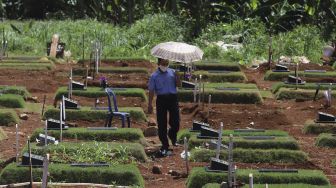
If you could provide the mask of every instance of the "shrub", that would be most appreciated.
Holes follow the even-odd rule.
[[[333,188],[333,186],[321,186],[317,185],[301,184],[267,184],[272,188]],[[201,188],[220,188],[220,184],[214,183],[210,183],[212,184],[207,184]],[[265,184],[254,184],[253,187],[256,188],[265,188]],[[249,188],[249,185],[246,185],[241,188]]]
[[[133,161],[133,158],[137,160],[142,162],[146,162],[147,158],[146,154],[144,150],[143,146],[138,143],[132,143],[98,142],[83,142],[79,143],[69,142],[63,142],[56,145],[48,145],[47,149],[46,147],[36,146],[36,144],[32,144],[31,149],[33,154],[45,156],[47,153],[51,153],[50,160],[51,162],[60,163],[68,163],[77,162],[82,163],[107,162],[111,164],[129,163]],[[26,146],[22,152],[28,152],[28,148]]]
[[[297,90],[289,88],[280,88],[277,94],[276,95],[276,99],[281,100],[288,100],[292,99],[303,100],[313,100],[315,95],[316,90],[299,89]],[[323,96],[323,92],[319,92],[317,98],[318,99],[322,98]],[[336,97],[336,95],[334,92],[331,96]]]
[[[319,80],[321,80],[334,77],[336,76],[336,73],[334,72],[319,73],[317,72],[309,72],[299,71],[298,73],[299,77],[303,77],[305,79],[303,80],[309,81],[310,79],[308,78],[316,78],[312,81],[316,82]],[[265,73],[264,80],[275,81],[282,81],[288,77],[288,75],[292,75],[295,76],[295,73],[293,72],[274,72],[270,70]]]
[[[70,128],[67,130],[63,130],[63,138],[75,139],[79,140],[102,141],[111,142],[109,141],[121,140],[119,141],[125,140],[134,142],[138,142],[142,139],[144,138],[143,132],[139,129],[135,128],[118,128],[120,129],[105,131],[107,130],[87,130],[87,128]],[[31,137],[32,142],[33,141],[37,139],[39,134],[44,134],[44,130],[41,128],[37,128],[33,133]],[[59,139],[60,134],[60,130],[48,130],[48,135],[51,136],[56,137],[54,138]]]
[[[55,66],[54,64],[48,63],[29,63],[31,64],[25,63],[1,63],[0,65],[0,69],[10,69],[27,70],[52,70]]]
[[[107,95],[104,89],[97,87],[89,87],[85,90],[73,90],[72,95],[75,96],[80,96],[92,98],[104,97],[106,96],[107,98]],[[126,97],[139,97],[145,101],[147,100],[147,97],[144,89],[136,88],[126,88],[124,89],[115,89],[114,91],[115,95],[119,96],[118,95]],[[65,97],[68,94],[67,87],[60,87],[56,92],[55,97],[55,101],[60,100],[64,94]]]
[[[100,67],[99,69],[99,73],[118,73],[122,74],[129,73],[138,73],[149,74],[149,72],[146,68],[142,68],[126,67]],[[85,75],[86,73],[86,68],[77,68],[73,70],[73,74],[76,75]]]
[[[82,107],[82,108],[78,110],[74,109],[66,109],[67,119],[67,120],[72,121],[80,120],[91,121],[102,120],[106,119],[108,112],[107,110],[91,110],[90,108],[86,107]],[[136,121],[146,121],[147,119],[145,114],[142,108],[140,107],[122,107],[118,109],[121,112],[126,112],[130,113],[131,118]],[[47,110],[46,111],[43,116],[44,119],[51,118],[55,119],[59,119],[59,115],[60,113],[59,109],[55,108],[51,108]]]
[[[266,184],[264,183],[273,184],[289,184],[298,183],[316,185],[329,185],[329,181],[323,173],[322,171],[314,170],[299,170],[299,173],[261,173],[256,170],[246,169],[238,169],[237,172],[237,179],[248,184],[249,180],[249,173],[253,173],[254,183],[259,184]],[[187,180],[187,188],[202,188],[202,186],[210,182],[216,183],[220,183],[227,178],[227,173],[206,172],[203,167],[194,167],[191,172]]]
[[[14,108],[23,108],[25,106],[25,102],[22,96],[18,95],[10,94],[3,94],[1,95],[0,96],[0,105],[1,107]]]
[[[234,160],[238,162],[249,163],[303,163],[307,162],[307,155],[303,152],[294,150],[278,149],[244,149],[238,148],[233,150],[233,156]],[[191,153],[191,160],[198,162],[208,162],[211,157],[216,157],[216,151],[207,149],[194,149]],[[220,159],[227,160],[227,151],[221,151]]]
[[[336,132],[336,124],[330,123],[316,123],[310,120],[305,123],[305,125],[303,131],[306,134],[314,134],[327,133],[331,133],[335,134]]]
[[[149,63],[151,62],[147,59],[142,57],[131,57],[125,56],[127,57],[123,56],[113,56],[115,57],[110,57],[102,59],[101,58],[101,62],[102,62],[113,65],[114,62],[121,62],[119,61],[125,62],[129,62],[140,61]],[[92,60],[88,59],[81,59],[79,60],[78,60],[77,64],[84,66],[83,65],[90,62]]]
[[[83,183],[89,183],[110,184],[128,186],[135,185],[139,186],[144,187],[144,181],[142,177],[138,168],[134,165],[119,165],[107,167],[87,167],[83,168],[79,167],[71,167],[70,165],[62,164],[55,164],[51,163],[53,164],[49,164],[49,171],[50,175],[49,177],[50,181],[55,182]],[[0,184],[9,184],[23,182],[29,182],[29,167],[20,167],[13,163],[4,168],[0,175]],[[41,181],[42,175],[42,168],[33,168],[33,175],[34,181]]]
[[[287,84],[280,82],[279,83],[273,84],[272,87],[272,91],[273,93],[277,93],[281,88],[296,88],[296,85],[294,84]],[[307,83],[303,85],[298,85],[298,88],[302,89],[311,90],[316,90],[318,85],[315,83]],[[322,84],[324,85],[320,85],[320,90],[325,90],[329,89],[330,85],[328,84]],[[332,89],[336,89],[336,86],[334,85],[331,86]],[[320,93],[322,93],[321,91]]]
[[[327,134],[323,133],[325,134],[321,134],[317,137],[316,144],[316,145],[322,147],[326,147],[335,148],[336,146],[336,135],[334,134]]]
[[[1,109],[0,112],[0,126],[11,126],[16,124],[20,121],[19,120],[18,116],[14,110],[10,109]]]
[[[31,95],[27,90],[25,87],[19,86],[7,86],[4,85],[0,86],[0,92],[3,94],[11,94],[20,95],[24,97],[25,98],[30,97]]]

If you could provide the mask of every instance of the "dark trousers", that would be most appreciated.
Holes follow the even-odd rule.
[[[176,141],[177,133],[179,130],[179,126],[180,120],[178,103],[177,96],[176,94],[169,94],[167,95],[158,95],[156,101],[157,120],[158,124],[158,130],[159,138],[162,144],[162,148],[160,149],[168,149],[169,147],[169,142],[167,136],[167,115],[169,111],[169,123],[170,127],[168,133],[169,138],[173,141],[172,142]]]

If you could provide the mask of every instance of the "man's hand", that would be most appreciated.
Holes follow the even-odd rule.
[[[154,105],[150,104],[148,106],[148,113],[151,114],[152,114],[153,110],[153,106]]]

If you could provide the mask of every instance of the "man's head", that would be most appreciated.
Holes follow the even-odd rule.
[[[159,58],[158,61],[158,65],[161,72],[166,72],[168,68],[169,64],[169,61],[164,59]]]

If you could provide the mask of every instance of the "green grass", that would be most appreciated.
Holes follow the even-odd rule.
[[[241,137],[234,137],[233,140],[234,148],[241,148],[262,149],[283,149],[296,150],[300,149],[295,139],[290,137],[275,137],[275,139],[271,140],[251,140],[245,139]],[[204,145],[210,141],[209,139],[199,139],[195,136],[192,136],[189,140],[188,145],[189,143],[189,148],[193,148],[198,147]],[[229,137],[226,137],[222,138],[222,143],[228,145],[229,141]]]
[[[7,138],[7,135],[1,127],[0,128],[0,141]],[[1,154],[0,156],[1,158]],[[0,160],[1,160],[1,159],[0,158]]]
[[[327,133],[331,133],[336,134],[336,124],[334,123],[315,123],[314,121],[310,120],[308,120],[305,124],[303,131],[306,134],[314,134]]]
[[[282,82],[279,82],[272,85],[272,91],[273,93],[277,93],[280,89],[281,88],[296,88],[296,85],[294,84],[286,84]],[[315,91],[317,87],[317,84],[315,83],[306,83],[303,85],[298,85],[299,90],[300,89],[313,90]],[[320,93],[322,93],[322,90],[326,90],[331,86],[328,84],[322,84],[324,85],[320,85]],[[336,85],[332,85],[331,87],[332,89],[336,89]]]
[[[238,72],[220,73],[211,73],[207,71],[194,71],[192,74],[192,79],[199,78],[199,75],[202,75],[202,81],[215,82],[243,82],[247,80],[247,79],[243,72]],[[183,73],[178,71],[179,75],[183,75]]]
[[[92,141],[103,141],[108,142],[117,141],[115,140],[121,141],[125,140],[126,141],[137,142],[141,141],[144,137],[143,133],[141,129],[133,128],[120,128],[116,130],[108,130],[110,131],[102,130],[87,130],[87,128],[70,128],[67,130],[63,130],[63,138]],[[39,134],[44,134],[44,129],[42,128],[37,128],[33,133],[31,137],[31,141],[35,141]],[[48,130],[48,135],[51,136],[56,137],[54,138],[59,139],[60,135],[60,131],[58,130]]]
[[[49,164],[49,181],[56,182],[79,183],[89,183],[110,184],[128,186],[136,185],[144,188],[144,181],[142,177],[138,168],[134,165],[121,165],[106,167],[88,167],[84,168],[78,167],[71,167],[70,165],[62,164],[55,164],[51,163],[53,164]],[[0,184],[8,184],[24,182],[29,182],[29,167],[18,167],[14,162],[3,169],[0,175]],[[33,181],[41,181],[42,175],[42,168],[33,168]]]
[[[299,77],[303,78],[303,80],[306,80],[305,78],[309,78],[307,80],[310,78],[314,78],[315,83],[320,77],[321,79],[325,78],[325,79],[329,78],[333,78],[336,76],[336,72],[332,72],[318,73],[310,72],[298,71]],[[278,72],[268,71],[265,73],[264,80],[275,81],[281,81],[287,79],[288,75],[292,75],[295,76],[295,72],[291,71],[292,72]]]
[[[36,103],[26,102],[25,107],[22,111],[23,112],[32,112],[40,114],[42,113],[42,105],[44,105],[40,103]]]
[[[238,63],[230,62],[225,62],[217,60],[204,60],[202,61],[193,63],[194,66],[196,66],[196,70],[217,70],[234,71],[240,71],[240,67]],[[170,67],[176,69],[178,69],[180,65],[181,64],[175,63],[170,63]]]
[[[120,74],[131,73],[136,73],[149,74],[149,70],[147,68],[133,67],[100,67],[99,69],[99,73],[116,73]],[[76,75],[85,75],[86,73],[86,68],[76,68],[74,69],[73,70],[73,74]]]
[[[265,132],[236,132],[233,130],[224,130],[223,135],[224,136],[228,136],[231,134],[236,137],[237,136],[270,136],[287,137],[288,135],[288,133],[284,131],[278,130],[265,130]],[[179,131],[177,136],[177,140],[182,143],[185,136],[188,140],[189,139],[194,135],[200,134],[197,132],[190,132],[189,129],[183,129]]]
[[[206,82],[205,84],[204,82],[204,87],[207,88],[234,88],[245,89],[258,90],[257,85],[255,84],[238,83],[226,82],[220,82],[216,83],[212,82]]]
[[[11,86],[1,85],[0,88],[0,92],[3,94],[11,94],[20,95],[24,97],[25,98],[30,97],[31,95],[25,87],[21,86]]]
[[[73,90],[72,94],[74,95],[72,96],[81,96],[91,98],[103,97],[107,97],[105,90],[99,87],[89,87],[85,90]],[[119,96],[130,97],[140,97],[143,101],[147,101],[147,97],[144,89],[136,88],[126,88],[123,90],[117,90],[119,89],[114,90],[115,95]],[[65,97],[68,94],[67,87],[60,87],[56,92],[55,96],[55,100],[60,100],[64,94]]]
[[[248,183],[249,175],[251,172],[253,175],[254,183],[259,184],[266,184],[264,183],[273,184],[289,184],[298,183],[316,185],[329,185],[329,181],[323,173],[322,171],[316,170],[299,170],[299,173],[261,173],[256,170],[248,169],[238,169],[237,172],[237,179],[245,183]],[[207,172],[205,171],[204,167],[194,167],[191,172],[187,180],[187,188],[201,188],[206,184],[210,182],[215,183],[221,183],[222,181],[227,179],[227,173],[223,173]]]
[[[12,109],[0,109],[0,126],[12,126],[18,123],[19,122],[19,118],[16,112]]]
[[[302,184],[268,184],[269,188],[336,188],[333,186],[320,186],[316,185]],[[216,183],[210,183],[205,185],[201,188],[220,188],[220,184]],[[265,188],[265,184],[254,184],[253,187],[256,188]],[[249,188],[249,186],[248,184],[242,187],[243,188]]]
[[[29,63],[31,64],[25,63],[0,63],[0,69],[10,69],[27,70],[50,70],[54,68],[56,66],[50,63]]]
[[[307,155],[304,152],[295,150],[277,149],[244,149],[238,148],[233,150],[233,157],[236,162],[249,163],[299,163],[304,164],[308,159]],[[209,162],[211,157],[216,157],[216,151],[207,149],[195,149],[191,151],[191,155],[190,160],[197,162]],[[226,160],[227,158],[227,151],[222,150],[220,156],[221,159]]]
[[[313,100],[315,95],[316,90],[300,89],[296,90],[292,88],[280,88],[278,92],[276,94],[276,99],[281,100],[289,100],[293,99],[306,100]],[[317,99],[323,98],[323,91],[320,91],[317,96]],[[336,93],[332,93],[332,97],[336,97]]]
[[[0,107],[11,108],[21,108],[25,107],[25,102],[22,96],[18,95],[10,94],[4,94],[0,95]]]
[[[127,62],[142,61],[151,63],[150,62],[150,60],[146,58],[142,57],[133,57],[121,56],[117,57],[119,56],[116,56],[112,57],[108,57],[101,60],[101,61],[105,63],[109,63],[113,64],[113,63],[118,61]],[[77,63],[81,65],[85,64],[83,63],[87,63],[91,60],[89,59],[80,59]]]
[[[80,120],[90,121],[92,122],[98,120],[105,120],[107,116],[108,112],[107,110],[91,110],[90,107],[82,107],[78,110],[74,109],[66,109],[66,116],[67,120],[71,121]],[[131,119],[131,120],[140,121],[146,121],[147,119],[146,115],[141,107],[120,107],[119,110],[121,112],[126,112],[130,113]],[[48,108],[43,115],[44,119],[48,118],[59,119],[59,113],[60,115],[59,109],[55,108]]]
[[[316,145],[321,147],[325,147],[336,148],[336,134],[330,134],[322,133],[324,134],[320,134],[317,138],[316,141]]]
[[[138,143],[132,143],[98,142],[81,142],[77,143],[73,142],[62,142],[57,145],[48,145],[47,149],[46,147],[36,146],[36,144],[32,144],[31,149],[33,154],[45,156],[48,152],[50,155],[50,161],[56,163],[63,163],[65,164],[73,162],[83,162],[87,163],[102,162],[106,162],[111,164],[128,163],[133,161],[133,158],[138,161],[142,162],[146,162],[147,158],[146,154],[144,150],[143,146]],[[28,151],[26,146],[23,151],[24,152]]]
[[[206,88],[204,92],[204,97],[206,102],[208,102],[208,95],[212,94],[211,95],[211,102],[214,103],[225,103],[252,104],[259,104],[263,102],[263,101],[260,94],[258,90],[251,90],[247,89],[236,91],[230,91],[218,90],[211,88]],[[178,90],[178,95],[179,101],[184,102],[192,102],[194,99],[194,94],[193,90],[187,90],[182,89]]]

